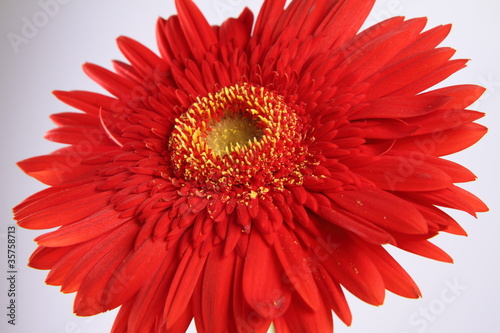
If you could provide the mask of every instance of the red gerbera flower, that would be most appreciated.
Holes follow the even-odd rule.
[[[49,186],[15,208],[15,216],[21,226],[31,229],[59,228],[36,238],[39,247],[30,259],[30,267],[50,270],[46,283],[60,286],[63,293],[77,292],[73,311],[87,317],[121,306],[112,332],[184,332],[194,316],[198,332],[265,332],[273,321],[277,332],[333,332],[331,309],[348,325],[352,318],[341,286],[369,304],[383,304],[385,290],[413,299],[421,294],[410,277],[382,246],[388,244],[435,260],[451,261],[450,257],[427,240],[441,231],[465,236],[465,231],[437,206],[462,210],[472,214],[488,210],[478,198],[453,184],[475,180],[475,176],[463,167],[441,157],[472,146],[487,130],[474,122],[484,114],[466,109],[484,92],[480,86],[460,85],[423,92],[465,66],[466,60],[451,60],[455,50],[445,47],[436,48],[450,31],[449,24],[423,32],[427,19],[392,18],[357,34],[375,1],[359,0],[293,0],[284,10],[285,0],[266,0],[255,22],[249,9],[219,26],[210,26],[191,0],[176,0],[178,15],[158,22],[157,33],[160,57],[134,40],[120,36],[117,43],[130,64],[115,62],[115,73],[89,63],[83,70],[114,97],[84,91],[54,92],[59,99],[85,113],[62,113],[51,116],[58,127],[47,134],[49,140],[70,145],[53,153],[19,162],[22,170]]]

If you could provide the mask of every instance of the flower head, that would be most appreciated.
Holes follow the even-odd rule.
[[[30,259],[30,267],[50,270],[46,283],[61,286],[62,293],[76,292],[74,312],[85,317],[121,306],[112,332],[184,332],[194,317],[198,332],[265,332],[273,321],[277,332],[333,332],[331,309],[348,325],[352,318],[341,287],[374,306],[383,303],[385,290],[414,299],[421,295],[415,283],[382,246],[388,244],[435,260],[452,261],[448,255],[428,241],[442,231],[465,236],[465,231],[439,207],[449,207],[473,214],[488,210],[479,199],[454,184],[476,179],[469,170],[442,157],[472,146],[487,130],[474,122],[484,114],[466,109],[483,94],[483,87],[461,85],[429,90],[433,86],[465,66],[466,60],[451,60],[455,50],[440,46],[451,26],[441,26],[425,31],[426,19],[392,18],[358,33],[374,2],[365,0],[294,0],[285,8],[285,0],[266,0],[255,22],[249,9],[217,26],[210,26],[191,0],[176,0],[178,15],[157,21],[159,56],[132,39],[119,37],[118,45],[130,64],[114,61],[115,72],[90,64],[83,65],[86,73],[113,96],[81,91],[55,91],[56,97],[84,113],[68,112],[51,116],[58,127],[47,134],[47,139],[69,145],[50,154],[19,162],[23,171],[50,186],[14,208],[19,225],[31,229],[60,228],[35,238],[39,246]]]

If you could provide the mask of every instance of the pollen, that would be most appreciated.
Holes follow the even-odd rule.
[[[205,97],[199,97],[176,121],[169,142],[173,172],[177,176],[197,187],[209,192],[222,192],[233,191],[249,200],[268,193],[271,189],[280,191],[289,185],[300,185],[303,181],[303,173],[309,162],[307,138],[302,109],[292,103],[286,103],[283,97],[265,88],[244,83],[223,88]]]
[[[214,154],[218,156],[229,154],[235,151],[239,151],[242,147],[250,145],[254,142],[258,141],[262,136],[262,131],[257,127],[257,122],[240,114],[232,115],[229,114],[219,121],[212,125],[206,139],[207,144]]]

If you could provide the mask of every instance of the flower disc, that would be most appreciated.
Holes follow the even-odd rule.
[[[219,191],[236,191],[241,194],[254,196],[258,193],[264,193],[270,190],[281,190],[287,185],[301,185],[303,178],[302,173],[306,166],[308,155],[305,140],[306,135],[299,108],[286,104],[282,97],[262,87],[243,83],[223,88],[219,91],[197,100],[186,112],[176,119],[175,128],[171,135],[169,146],[172,153],[172,160],[176,174],[204,190]]]

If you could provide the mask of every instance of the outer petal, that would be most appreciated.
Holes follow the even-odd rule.
[[[436,132],[409,137],[399,140],[391,147],[391,153],[396,154],[402,153],[407,154],[413,152],[418,154],[422,154],[436,156],[446,156],[463,150],[478,142],[487,132],[487,128],[482,125],[474,123],[470,123],[456,128],[447,129],[442,131],[438,128]]]
[[[152,330],[163,317],[163,309],[168,292],[171,285],[175,270],[170,268],[179,266],[179,261],[175,246],[173,246],[164,256],[162,261],[157,270],[151,272],[151,276],[144,283],[140,290],[134,298],[132,303],[126,303],[122,307],[120,311],[131,311],[127,321],[128,329],[132,332],[143,330]],[[130,309],[124,308],[127,304]]]
[[[387,252],[382,246],[362,244],[358,243],[361,246],[366,246],[366,252],[371,254],[370,256],[383,278],[386,289],[401,296],[411,298],[417,298],[421,296],[420,290],[419,289],[413,280],[409,275]]]
[[[34,157],[18,162],[18,166],[26,173],[43,183],[53,186],[70,185],[75,185],[83,183],[95,173],[95,165],[83,165],[81,159],[78,158],[78,155],[50,155]],[[77,157],[75,161],[75,156]]]
[[[100,192],[96,192],[96,184],[90,183],[68,189],[67,187],[59,188],[50,188],[42,191],[26,200],[21,204],[14,208],[14,214],[20,226],[30,229],[48,229],[75,222],[85,218],[95,213],[108,205],[109,201],[110,192],[106,191]]]
[[[179,17],[180,24],[184,33],[186,39],[194,55],[199,59],[201,59],[204,52],[209,50],[209,48],[217,43],[217,39],[215,34],[203,15],[195,4],[190,0],[177,0],[175,1]]]
[[[123,232],[117,237],[113,234],[108,235],[107,242],[100,242],[97,246],[100,248],[98,252],[101,257],[94,265],[85,267],[88,272],[83,281],[75,298],[74,309],[75,313],[82,316],[94,315],[101,312],[105,311],[104,302],[107,297],[114,297],[106,292],[105,287],[116,269],[128,254],[132,246],[135,235],[137,231],[132,223],[122,228]]]
[[[319,289],[323,291],[321,295],[326,306],[332,309],[341,320],[348,326],[352,324],[352,315],[342,288],[338,282],[334,281],[323,265],[324,264],[319,264],[315,273],[316,282]],[[321,252],[319,247],[316,247],[314,251],[319,262],[325,261],[325,256],[328,257],[329,252]]]
[[[109,92],[120,99],[126,101],[128,101],[135,96],[146,96],[147,94],[143,88],[128,80],[110,71],[99,66],[92,64],[88,63],[83,66],[83,68],[86,74]]]
[[[291,294],[289,288],[285,286],[282,281],[283,271],[275,255],[273,250],[264,240],[258,231],[253,231],[250,238],[243,274],[243,292],[246,300],[255,311],[263,317],[272,319],[281,315],[287,310],[291,300]],[[262,280],[261,276],[268,276]]]
[[[146,47],[132,39],[125,37],[120,37],[116,40],[121,51],[130,62],[135,69],[146,79],[151,80],[161,80],[163,76],[167,76],[168,72],[167,73],[168,68],[167,64],[160,58]]]
[[[118,106],[122,103],[111,97],[96,93],[89,92],[85,91],[72,91],[68,92],[62,91],[54,91],[53,94],[60,100],[65,103],[89,114],[93,115],[97,117],[101,109],[108,110],[113,109],[113,106]]]
[[[402,249],[409,252],[414,253],[421,256],[444,262],[451,263],[454,261],[448,254],[438,247],[425,239],[424,237],[402,237],[397,240],[397,246]]]
[[[440,48],[411,56],[399,62],[389,64],[372,76],[374,77],[366,79],[371,86],[366,95],[366,100],[372,100],[392,94],[403,95],[400,91],[411,85],[414,95],[426,89],[422,87],[414,87],[415,83],[420,79],[424,78],[428,75],[433,75],[433,73],[437,73],[440,68],[445,68],[456,51],[449,48]],[[412,95],[409,92],[404,95]],[[430,83],[427,88],[433,85]]]
[[[371,260],[370,257],[359,248],[349,235],[332,230],[327,232],[323,235],[322,240],[319,244],[328,255],[322,262],[324,266],[333,279],[337,281],[357,297],[372,305],[381,305],[385,297],[385,285],[383,279],[375,265]]]
[[[206,265],[205,271],[203,276],[201,301],[201,315],[203,319],[203,326],[207,332],[220,333],[229,332],[232,315],[233,289],[233,282],[236,259],[236,255],[234,251],[227,255],[223,253],[223,246],[218,246],[209,254]]]
[[[423,161],[414,164],[410,158],[402,156],[381,156],[368,165],[351,169],[356,173],[365,177],[371,181],[378,187],[384,190],[397,191],[422,191],[443,189],[453,185],[451,177],[443,171],[436,167]]]
[[[175,274],[165,303],[164,312],[164,323],[168,329],[177,322],[184,312],[188,305],[198,279],[204,266],[207,257],[199,254],[191,249],[188,249],[184,254]]]
[[[329,308],[321,301],[319,308],[315,311],[313,311],[300,302],[293,302],[287,311],[283,316],[278,318],[275,322],[276,333],[290,332],[333,332],[333,323],[332,314]]]
[[[235,274],[234,277],[233,303],[234,319],[238,333],[245,333],[249,332],[262,333],[266,333],[273,319],[268,319],[263,317],[248,304],[244,295],[243,284],[245,262],[238,256],[236,260]]]
[[[114,211],[110,206],[76,223],[64,226],[57,230],[40,236],[35,239],[40,245],[53,247],[58,246],[65,246],[80,243],[104,234],[109,232],[130,220],[130,217],[120,218],[118,213]]]
[[[345,191],[331,196],[342,207],[364,218],[385,229],[393,230],[401,233],[416,234],[423,234],[427,233],[427,223],[420,213],[412,204],[384,191],[366,188],[352,191]]]
[[[307,261],[308,257],[303,250],[296,237],[286,227],[280,229],[275,245],[275,249],[278,257],[284,269],[287,279],[286,281],[292,284],[293,289],[297,292],[306,304],[313,310],[318,310],[320,301],[320,293],[317,287],[311,272],[311,268]]]
[[[124,303],[135,294],[143,287],[143,283],[150,278],[151,272],[156,272],[161,261],[164,257],[167,251],[165,242],[161,241],[153,242],[150,238],[142,244],[137,250],[130,252],[113,274],[106,287],[106,293],[110,296],[105,299],[103,304],[106,309],[113,309]],[[120,290],[118,294],[112,292]]]

